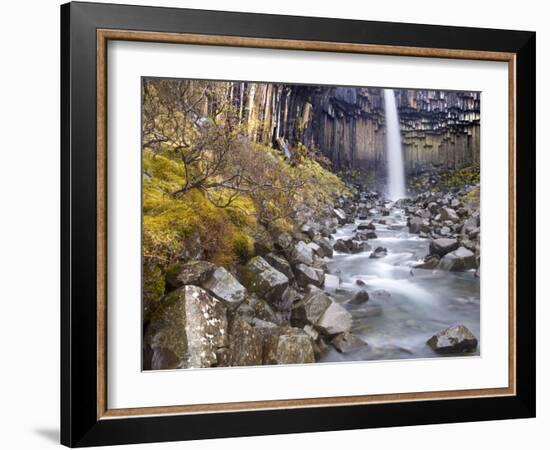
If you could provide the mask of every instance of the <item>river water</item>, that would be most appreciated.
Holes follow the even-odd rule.
[[[370,259],[370,251],[350,255],[336,252],[329,264],[329,272],[339,276],[341,280],[339,287],[325,287],[326,291],[353,315],[353,333],[369,344],[367,348],[351,353],[343,354],[330,347],[324,354],[320,362],[393,359],[438,357],[425,342],[435,333],[450,326],[460,324],[465,325],[480,340],[480,309],[479,280],[472,271],[457,273],[435,270],[412,269],[413,265],[421,261],[428,252],[429,240],[408,233],[405,214],[401,209],[393,208],[389,216],[374,218],[378,238],[368,241],[374,251],[377,246],[387,247],[388,256],[378,259]],[[353,305],[348,302],[353,293],[363,288],[369,292],[370,298],[366,304]],[[362,221],[357,220],[355,224],[349,224],[339,228],[333,236],[336,239],[354,236],[355,227]],[[377,223],[378,219],[386,219],[386,225]],[[357,280],[363,281],[366,285],[358,286]],[[479,351],[467,355],[479,355]]]

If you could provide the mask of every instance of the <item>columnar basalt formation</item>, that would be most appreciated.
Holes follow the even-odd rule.
[[[315,148],[331,160],[336,167],[347,168],[368,168],[381,177],[386,171],[385,115],[382,88],[330,87],[298,85],[260,85],[256,88],[244,86],[243,95],[249,99],[252,94],[255,100],[248,103],[247,114],[249,135],[255,141],[275,140],[282,137],[292,144],[301,142],[310,148]],[[480,92],[397,89],[396,94],[399,112],[406,170],[411,175],[429,163],[445,168],[455,168],[479,162]],[[265,123],[261,130],[257,123]]]

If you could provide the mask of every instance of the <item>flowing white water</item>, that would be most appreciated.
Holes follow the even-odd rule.
[[[386,136],[387,156],[388,178],[387,195],[392,200],[397,200],[406,196],[404,168],[401,140],[399,121],[395,95],[393,89],[384,89],[384,95],[386,122]]]

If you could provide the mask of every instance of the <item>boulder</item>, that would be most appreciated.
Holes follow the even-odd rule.
[[[441,221],[450,220],[456,223],[457,222],[459,221],[459,218],[457,214],[454,209],[447,207],[442,207],[439,212],[440,218]]]
[[[289,280],[294,280],[294,275],[290,264],[283,256],[277,255],[273,253],[269,253],[264,256],[265,260],[274,268],[285,275]]]
[[[440,260],[440,257],[436,255],[428,255],[425,259],[423,263],[418,264],[413,267],[416,269],[424,269],[431,270],[436,269],[438,265]]]
[[[343,253],[349,253],[351,252],[350,249],[347,244],[343,239],[337,239],[333,247],[334,251],[340,252]]]
[[[212,263],[205,261],[194,261],[190,262],[176,264],[167,271],[166,276],[166,286],[168,290],[173,290],[185,285],[202,285],[213,274],[217,267]]]
[[[337,335],[330,343],[341,353],[351,353],[368,347],[368,344],[353,334],[348,332]]]
[[[442,257],[448,253],[455,250],[459,247],[459,243],[456,239],[444,238],[439,238],[441,239],[436,239],[430,242],[429,250],[430,254],[435,255]]]
[[[451,252],[446,254],[440,261],[438,265],[438,269],[449,271],[465,271],[470,269],[474,269],[477,267],[475,255],[473,252],[463,247],[459,247],[459,248]]]
[[[305,295],[303,299],[296,304],[292,312],[292,322],[300,326],[304,326],[308,324],[316,324],[321,318],[333,301],[322,291],[318,289],[312,289]]]
[[[241,316],[235,315],[230,322],[229,333],[229,348],[228,354],[223,356],[226,358],[224,366],[245,366],[262,365],[263,361],[263,335],[257,331],[255,327],[246,322]]]
[[[299,264],[311,265],[313,262],[313,250],[303,241],[298,241],[291,249],[288,255],[290,263]]]
[[[277,309],[281,307],[280,303],[282,295],[290,283],[287,276],[273,267],[262,257],[256,256],[249,261],[242,269],[241,274],[242,281],[249,291],[258,295],[259,297],[264,298]]]
[[[427,343],[435,352],[444,354],[451,353],[471,352],[476,351],[478,343],[477,339],[465,325],[455,325],[439,332],[430,338]]]
[[[264,339],[263,356],[264,364],[302,364],[315,362],[313,340],[305,331],[297,328],[287,327],[281,327],[276,329],[270,328],[263,329]]]
[[[354,253],[359,253],[367,251],[370,251],[372,247],[366,241],[358,240],[353,240],[352,242],[351,249],[351,253],[356,254]]]
[[[327,290],[335,290],[339,287],[340,283],[340,279],[338,276],[330,274],[325,274],[324,288]]]
[[[324,271],[321,269],[317,269],[304,264],[299,264],[295,269],[296,281],[300,286],[305,287],[311,284],[318,287],[322,287],[324,283]]]
[[[367,291],[365,290],[359,290],[359,291],[355,293],[353,297],[349,300],[349,303],[354,304],[363,304],[369,301],[369,295]]]
[[[417,234],[421,232],[423,232],[427,233],[430,231],[429,220],[418,217],[411,217],[408,222],[409,232],[413,234]]]
[[[194,367],[210,367],[218,364],[217,350],[228,345],[227,309],[224,303],[208,294],[205,290],[197,286],[187,285],[172,292],[164,298],[161,305],[152,316],[144,338],[146,345],[150,348],[151,358],[149,366],[154,370],[170,369]]]
[[[335,215],[337,219],[340,224],[345,224],[347,221],[347,217],[346,213],[343,210],[336,208],[332,211],[334,211],[334,215]]]
[[[246,299],[246,289],[236,278],[223,267],[218,267],[205,282],[202,283],[202,287],[212,295],[217,298],[224,301],[233,308],[237,307]]]
[[[325,335],[333,335],[350,331],[352,326],[352,316],[344,307],[332,301],[321,317],[315,324],[316,329]]]
[[[331,245],[329,240],[325,237],[321,237],[316,240],[316,244],[317,244],[319,248],[317,252],[320,257],[327,257],[331,258],[333,255],[333,249]]]
[[[383,258],[383,257],[387,256],[387,249],[383,247],[377,247],[370,255],[369,257],[375,259]]]

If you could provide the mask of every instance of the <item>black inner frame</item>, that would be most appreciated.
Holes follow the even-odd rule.
[[[62,4],[61,11],[61,375],[61,442],[70,447],[275,434],[534,417],[535,413],[535,64],[535,32],[287,16],[87,3]],[[98,28],[354,43],[507,52],[516,53],[516,243],[516,295],[516,374],[517,396],[507,396],[290,409],[107,419],[97,420],[97,310],[96,143],[96,32]]]

